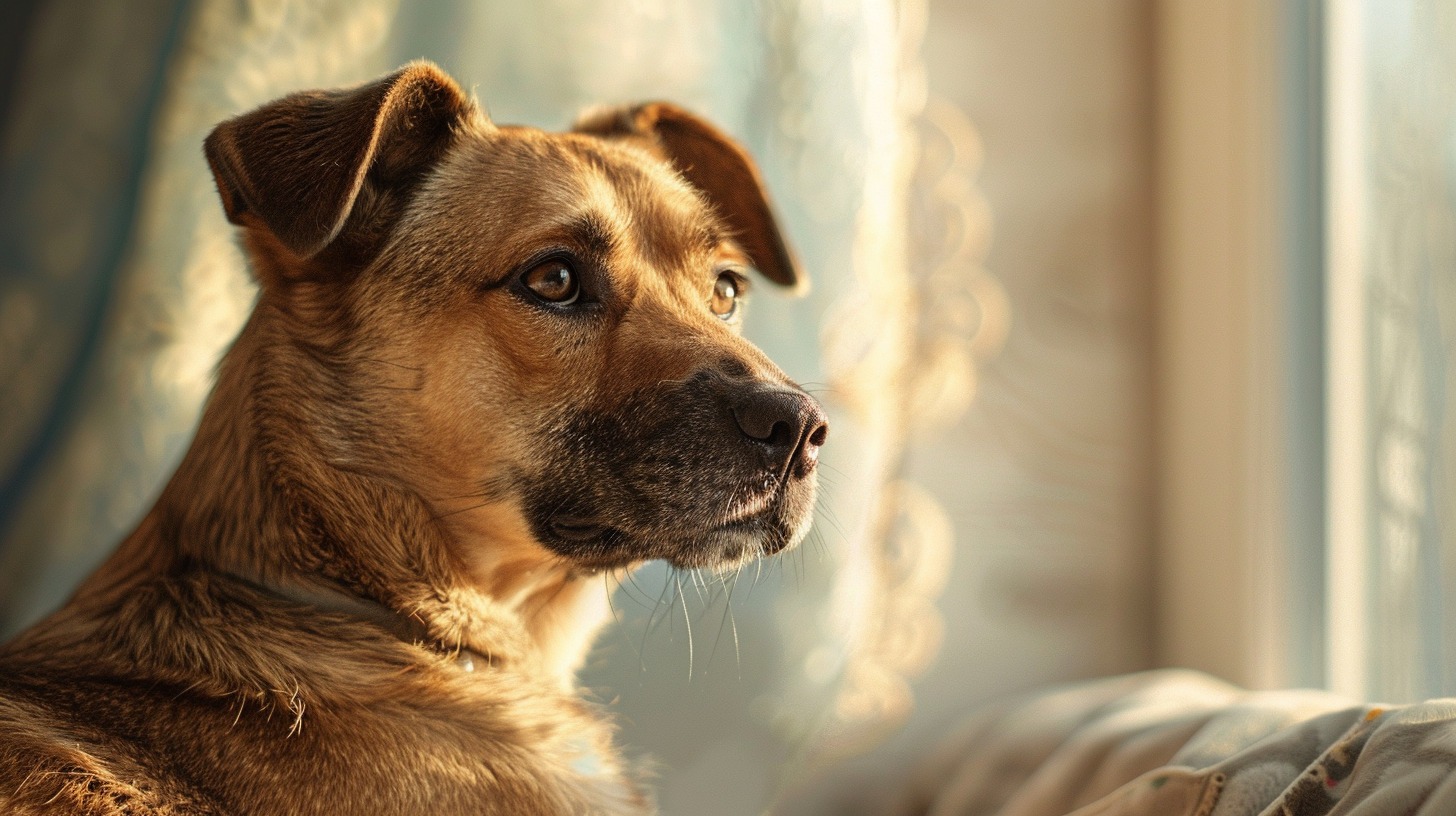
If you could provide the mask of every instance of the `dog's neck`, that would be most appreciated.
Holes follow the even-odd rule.
[[[490,530],[466,513],[444,525],[418,496],[397,484],[331,463],[317,436],[332,407],[328,371],[306,351],[279,339],[277,328],[261,317],[262,303],[224,361],[193,444],[151,512],[106,564],[78,591],[77,602],[110,603],[138,582],[189,567],[240,576],[286,595],[344,597],[420,623],[422,637],[446,649],[465,649],[489,656],[491,663],[553,677],[568,687],[607,611],[607,580],[582,574],[520,541],[460,540]]]

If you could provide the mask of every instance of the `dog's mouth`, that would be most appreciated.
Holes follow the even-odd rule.
[[[562,541],[577,545],[596,545],[609,546],[615,541],[619,541],[622,537],[621,531],[613,527],[575,516],[556,516],[550,520],[548,527],[551,533]]]
[[[785,489],[740,494],[725,508],[713,513],[689,514],[648,525],[620,525],[592,512],[557,512],[536,527],[549,547],[569,554],[580,566],[591,569],[612,569],[659,557],[680,568],[727,568],[754,558],[774,555],[793,545],[799,538],[796,514],[786,506]]]

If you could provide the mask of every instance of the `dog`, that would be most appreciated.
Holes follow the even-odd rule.
[[[655,807],[640,774],[619,755],[608,716],[576,690],[574,675],[607,615],[611,582],[650,559],[685,568],[729,569],[796,545],[811,522],[818,454],[829,428],[821,407],[739,332],[750,272],[791,290],[805,286],[754,164],[740,146],[706,122],[667,102],[590,111],[567,133],[494,125],[446,73],[423,62],[357,88],[292,94],[217,126],[203,145],[227,219],[237,227],[260,291],[253,313],[223,360],[192,446],[140,525],[59,610],[0,649],[0,811],[17,814],[475,814],[644,813]]]

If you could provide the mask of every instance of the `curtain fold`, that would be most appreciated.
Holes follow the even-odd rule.
[[[125,259],[135,231],[153,124],[168,88],[168,68],[184,25],[186,3],[181,0],[143,0],[125,7],[74,0],[60,0],[37,6],[13,82],[0,159],[0,309],[0,382],[4,382],[0,439],[0,617],[8,634],[33,593],[53,597],[70,586],[69,578],[50,580],[44,568],[55,540],[33,534],[27,519],[34,507],[51,507],[41,483],[55,478],[58,453],[85,418],[99,369],[105,365],[108,318],[128,271]],[[91,554],[72,548],[59,555],[86,558]]]

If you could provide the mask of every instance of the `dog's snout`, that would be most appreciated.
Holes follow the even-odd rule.
[[[827,438],[828,421],[815,399],[798,390],[774,386],[756,386],[738,398],[731,410],[739,429],[746,438],[762,448],[771,467],[781,472],[787,470],[792,476],[801,477],[812,471],[817,461],[819,450]]]

